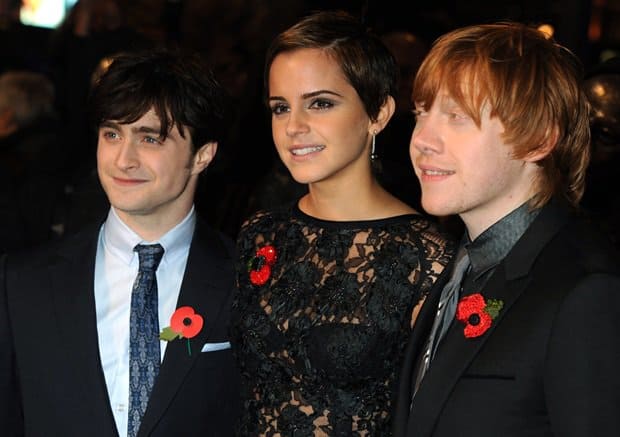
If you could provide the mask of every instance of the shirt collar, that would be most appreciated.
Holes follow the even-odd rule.
[[[194,206],[183,220],[167,232],[157,241],[145,241],[120,219],[114,208],[110,208],[109,212],[103,227],[103,241],[104,247],[128,265],[137,259],[137,255],[133,250],[137,244],[152,244],[157,243],[161,244],[165,251],[162,259],[162,263],[168,262],[186,253],[190,246],[196,222],[196,216]]]
[[[467,232],[464,238],[464,244],[470,258],[471,266],[471,271],[476,279],[497,265],[508,253],[536,217],[540,209],[530,209],[529,202],[525,202],[507,215],[494,224],[477,237],[474,241],[470,241]]]

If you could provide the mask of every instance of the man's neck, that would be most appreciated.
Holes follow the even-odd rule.
[[[153,242],[157,241],[164,235],[184,220],[193,210],[193,204],[188,209],[184,209],[181,213],[178,213],[173,216],[153,215],[155,214],[146,215],[128,214],[113,207],[115,213],[122,222],[146,242]]]

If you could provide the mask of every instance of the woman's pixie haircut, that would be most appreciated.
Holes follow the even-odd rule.
[[[374,121],[377,119],[381,108],[389,96],[396,98],[399,70],[395,59],[389,50],[379,38],[371,32],[355,17],[343,11],[320,11],[309,15],[276,37],[272,42],[266,53],[264,75],[264,88],[267,98],[269,93],[269,71],[275,57],[281,53],[301,49],[322,49],[338,63],[347,80],[356,91],[362,101],[369,118]]]

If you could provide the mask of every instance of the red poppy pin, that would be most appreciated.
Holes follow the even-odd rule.
[[[189,339],[193,338],[199,333],[203,326],[204,321],[202,316],[196,314],[194,309],[189,306],[184,306],[178,308],[172,315],[170,321],[170,326],[164,328],[161,332],[159,338],[166,341],[171,341],[178,338],[186,338],[187,340],[188,353],[191,357],[191,347]]]
[[[271,275],[271,268],[277,260],[277,254],[275,248],[270,245],[266,245],[257,250],[256,254],[248,263],[248,269],[251,283],[258,286],[264,285],[267,282]]]
[[[503,306],[503,301],[495,299],[489,299],[485,301],[484,297],[481,294],[477,293],[462,298],[458,304],[456,315],[457,320],[465,323],[464,334],[466,338],[474,338],[482,335],[492,326],[492,321],[496,318]]]

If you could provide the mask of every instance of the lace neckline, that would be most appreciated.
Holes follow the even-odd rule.
[[[422,215],[414,213],[398,215],[384,218],[376,219],[340,221],[323,219],[312,216],[302,211],[299,207],[298,201],[294,201],[291,208],[293,218],[312,224],[315,224],[324,227],[340,228],[344,227],[351,228],[362,228],[379,225],[388,225],[392,223],[397,223],[401,222],[405,219],[425,219]]]

